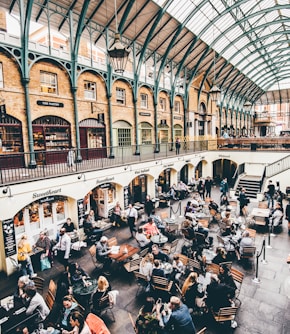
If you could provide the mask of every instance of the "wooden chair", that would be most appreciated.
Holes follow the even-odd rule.
[[[256,234],[256,230],[255,229],[247,228],[246,229],[247,232],[248,230],[250,238],[254,239],[255,241]]]
[[[132,260],[124,264],[124,267],[126,271],[130,273],[134,271],[139,270],[140,263],[142,259],[140,256],[139,258],[135,259]]]
[[[224,261],[226,262],[221,262],[220,261],[219,266],[224,266],[224,265],[228,267],[228,269],[231,269],[232,265],[232,262],[230,261]]]
[[[154,290],[158,290],[163,291],[170,293],[172,288],[173,282],[174,281],[169,281],[167,278],[158,276],[152,276],[151,283]]]
[[[54,305],[55,299],[56,298],[52,295],[51,291],[48,290],[45,298],[45,301],[50,311],[51,311]]]
[[[207,272],[210,272],[217,275],[219,274],[219,265],[214,263],[210,263],[212,264],[207,264],[206,269]]]
[[[256,251],[256,247],[252,246],[245,246],[247,247],[243,247],[243,251],[241,255],[241,259],[249,259],[254,258]]]
[[[176,252],[176,250],[178,243],[178,241],[180,240],[176,239],[171,242],[172,243],[167,243],[162,247],[162,251],[169,255],[170,254],[172,254]]]
[[[143,257],[148,253],[149,249],[150,248],[145,248],[138,253],[141,258]]]
[[[96,245],[92,245],[89,249],[89,252],[91,256],[91,258],[95,267],[95,269],[101,269],[103,266],[103,264],[98,261],[96,257]]]
[[[131,314],[131,313],[128,312],[128,314],[130,321],[135,333],[137,333],[137,329],[135,323]]]
[[[268,207],[268,202],[266,201],[260,201],[258,204],[258,208],[260,208],[267,209]]]
[[[244,277],[244,273],[243,273],[237,269],[233,268],[231,268],[231,274],[236,284],[237,288],[235,294],[235,298],[234,296],[233,300],[235,303],[236,301],[240,304],[238,304],[239,308],[241,304],[242,303],[240,299],[238,298],[240,293],[241,288]]]
[[[189,258],[185,255],[181,254],[175,254],[179,256],[179,258],[185,267],[187,266]]]
[[[238,309],[238,307],[223,307],[225,308],[220,308],[218,312],[216,313],[212,312],[213,317],[216,322],[221,323],[225,323],[225,322],[234,320]]]
[[[147,276],[146,276],[142,274],[137,271],[134,271],[133,273],[138,285],[138,289],[136,293],[136,297],[138,295],[140,290],[142,289],[146,290],[145,289],[148,285],[148,283]]]
[[[198,273],[202,272],[201,271],[201,267],[200,262],[194,259],[189,258],[188,260],[187,267],[190,271],[194,271]]]
[[[53,296],[54,297],[55,297],[57,288],[56,282],[55,284],[54,280],[51,279],[49,283],[48,290]]]
[[[113,321],[115,322],[115,318],[114,313],[112,310],[114,306],[111,302],[110,299],[109,294],[108,294],[101,298],[99,302],[100,310],[98,311],[98,315],[101,316],[109,311],[111,311],[110,312],[112,316]]]
[[[206,332],[207,327],[204,327],[197,332],[195,333],[198,334],[205,334]]]
[[[43,295],[44,285],[44,281],[45,283],[44,279],[38,276],[34,277],[32,279],[38,292],[42,295]]]
[[[177,234],[179,230],[179,224],[169,224],[167,227],[167,231],[168,233]]]
[[[109,247],[115,246],[119,245],[118,244],[116,237],[111,237],[113,238],[108,239],[107,243]]]

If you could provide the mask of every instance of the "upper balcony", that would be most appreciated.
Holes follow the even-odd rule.
[[[272,118],[269,112],[265,111],[266,112],[260,112],[262,113],[255,112],[254,121],[254,125],[258,126],[265,125],[270,125],[271,123],[275,123],[274,120],[273,116]]]

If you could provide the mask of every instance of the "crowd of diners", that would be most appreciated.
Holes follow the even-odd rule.
[[[244,225],[246,221],[238,218],[247,215],[248,200],[245,196],[245,189],[241,190],[239,198],[240,215],[229,206],[227,179],[222,180],[220,189],[221,193],[219,205],[211,197],[212,178],[192,182],[197,189],[188,200],[184,210],[184,219],[180,228],[183,234],[182,240],[178,234],[169,232],[167,225],[156,212],[149,195],[147,196],[144,207],[147,219],[137,226],[138,214],[131,203],[126,211],[122,210],[118,202],[114,208],[111,221],[116,228],[122,225],[128,226],[132,238],[134,238],[141,250],[147,249],[149,251],[141,258],[139,272],[146,276],[145,301],[139,312],[135,322],[136,333],[141,334],[175,333],[194,334],[196,330],[192,314],[215,314],[220,308],[234,306],[237,286],[231,274],[231,265],[234,260],[240,260],[244,247],[254,245],[254,240]],[[85,320],[89,312],[100,316],[101,309],[107,306],[99,302],[108,295],[107,303],[116,303],[116,294],[109,281],[112,269],[111,249],[108,244],[108,239],[99,228],[94,227],[95,219],[94,211],[92,209],[85,220],[84,226],[88,239],[96,245],[96,259],[104,265],[97,279],[97,285],[90,298],[89,309],[80,304],[74,294],[74,286],[80,283],[85,284],[90,277],[77,263],[70,261],[71,240],[69,234],[76,229],[69,217],[61,228],[54,242],[48,238],[44,230],[35,244],[31,246],[26,235],[23,235],[18,245],[18,261],[21,266],[22,275],[19,279],[14,298],[25,306],[27,315],[38,310],[37,322],[43,322],[46,327],[54,327],[55,333],[74,334],[90,334],[91,330]],[[38,293],[33,281],[35,273],[28,255],[35,246],[44,249],[39,259],[48,258],[52,266],[54,259],[54,251],[57,250],[57,260],[63,264],[64,270],[58,279],[54,307],[49,310],[42,296]],[[205,208],[210,217],[209,224],[219,224],[218,232],[224,242],[216,247],[214,256],[209,260],[204,249],[213,249],[213,239],[209,234],[209,228],[199,222],[196,213],[204,212]],[[172,254],[151,241],[151,237],[160,234],[167,235],[169,242],[176,238],[180,239],[180,252]],[[164,277],[174,283],[170,295],[159,296],[152,284],[152,276]],[[189,188],[179,184],[172,195],[181,197],[189,195]],[[199,264],[199,270],[184,264],[184,258],[196,260]],[[18,328],[18,332],[30,334],[37,324],[31,324],[26,328]],[[279,202],[273,203],[270,197],[269,202],[274,209],[272,215],[274,220]],[[219,271],[212,272],[210,263],[216,264]],[[230,325],[235,328],[238,324],[233,320]],[[196,238],[197,233],[203,235],[202,239]]]

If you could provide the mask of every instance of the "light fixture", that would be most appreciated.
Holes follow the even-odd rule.
[[[3,195],[4,194],[8,194],[8,197],[11,197],[9,198],[13,197],[11,192],[11,188],[8,186],[2,190]]]
[[[250,111],[251,110],[252,104],[248,101],[247,100],[243,106],[246,112]]]
[[[84,180],[82,181],[86,181],[86,178],[84,173],[83,173],[79,175],[78,174],[78,178],[77,176],[78,180],[81,180],[83,177]]]
[[[110,58],[110,62],[116,73],[123,73],[126,67],[127,61],[128,61],[128,57],[130,52],[128,48],[123,45],[121,41],[121,36],[119,32],[118,31],[117,12],[116,5],[116,0],[115,1],[115,12],[116,26],[116,30],[113,44],[111,45],[107,51]]]

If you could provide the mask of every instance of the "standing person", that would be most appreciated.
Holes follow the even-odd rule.
[[[30,253],[32,252],[32,248],[30,244],[27,239],[27,235],[25,234],[24,233],[18,243],[18,247],[17,258],[19,264],[20,264],[23,277],[24,276],[29,275],[30,278],[37,276],[34,272],[33,268],[29,254]]]
[[[68,169],[74,171],[75,169],[75,153],[74,148],[72,145],[69,149],[67,156],[67,163]]]
[[[149,218],[149,216],[150,216],[154,208],[154,204],[150,197],[150,195],[146,195],[145,203],[144,204],[144,208],[145,212]]]
[[[238,200],[239,200],[240,204],[240,215],[243,216],[247,216],[247,205],[249,204],[249,200],[247,196],[246,195],[246,189],[244,188],[242,188],[241,192],[240,192]]]
[[[176,154],[179,155],[180,151],[181,144],[180,141],[179,136],[177,139],[176,137],[175,146],[176,150]]]
[[[115,207],[114,205],[112,216],[111,214],[110,220],[114,227],[115,226],[120,227],[120,226],[122,222],[121,215],[122,215],[122,211],[119,200],[118,202],[117,200]]]
[[[138,213],[136,209],[135,209],[131,203],[130,202],[128,209],[126,211],[127,220],[129,227],[132,239],[134,237],[133,232],[133,231],[136,232],[136,226],[135,228],[137,221],[138,217]]]
[[[191,316],[189,310],[187,306],[181,302],[179,298],[173,295],[170,299],[169,308],[171,309],[171,313],[167,314],[165,310],[160,312],[161,307],[161,303],[157,303],[156,308],[157,313],[159,320],[161,317],[165,326],[165,330],[168,330],[174,327],[173,331],[170,331],[170,333],[175,334],[195,334],[196,330]]]
[[[204,200],[205,189],[204,182],[202,179],[200,179],[197,186],[197,190],[199,194],[201,199]]]
[[[47,236],[45,231],[41,231],[39,235],[39,237],[35,244],[35,247],[38,247],[43,249],[43,251],[41,255],[40,254],[40,259],[47,257],[52,263],[52,256],[50,251],[51,247],[51,241],[48,236]]]
[[[228,184],[227,179],[228,178],[224,177],[220,184],[220,189],[221,195],[227,195],[228,191]]]
[[[68,262],[70,253],[71,245],[71,240],[67,233],[66,234],[66,229],[62,227],[60,230],[60,237],[58,242],[53,248],[53,250],[57,250],[57,257],[60,263],[64,265],[64,269],[66,270],[68,266]]]
[[[206,199],[208,196],[210,199],[211,195],[211,191],[213,183],[213,182],[210,176],[208,176],[205,181],[205,195]]]
[[[274,206],[274,201],[275,187],[273,183],[272,184],[272,180],[269,180],[269,182],[267,188],[266,196],[268,201],[268,208],[273,208]]]
[[[286,218],[288,222],[288,234],[290,237],[290,199],[288,199],[288,203],[286,207],[285,214]]]

